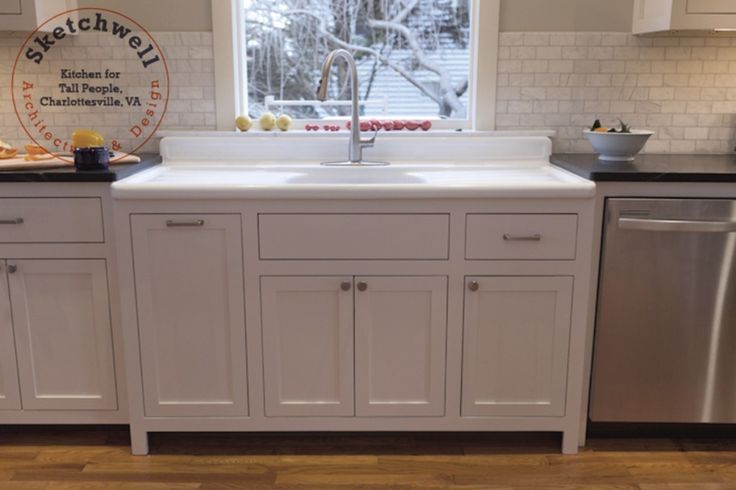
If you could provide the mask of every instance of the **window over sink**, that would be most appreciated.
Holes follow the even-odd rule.
[[[234,114],[249,114],[256,118],[265,111],[290,115],[300,128],[309,123],[345,121],[350,114],[350,86],[346,66],[340,63],[332,70],[329,98],[324,104],[315,99],[323,59],[332,49],[345,48],[355,57],[358,69],[361,117],[379,119],[429,119],[437,129],[493,129],[499,0],[232,0],[212,3],[215,40],[218,111],[218,128],[231,128]],[[227,81],[228,71],[235,82]]]

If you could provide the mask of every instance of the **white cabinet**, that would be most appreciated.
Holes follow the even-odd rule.
[[[21,0],[0,0],[0,15],[19,15],[22,11]]]
[[[445,277],[384,277],[319,276],[315,277],[261,277],[261,298],[266,416],[442,416],[444,412],[447,281]]]
[[[7,267],[23,407],[27,410],[117,410],[116,387],[106,264],[104,260],[7,260]]]
[[[707,31],[717,29],[731,30],[736,28],[736,3],[732,0],[635,0],[634,9],[633,30],[634,34],[644,34],[677,30],[686,30]]]
[[[18,383],[14,336],[13,333],[10,300],[7,279],[7,267],[5,261],[0,261],[0,410],[16,410],[21,408],[19,387]]]
[[[565,415],[565,403],[573,277],[467,277],[466,282],[463,366],[462,416],[561,416]]]
[[[446,277],[356,277],[355,316],[356,416],[444,416],[447,281]]]
[[[137,302],[145,409],[146,416],[206,416],[211,417],[244,416],[248,414],[241,221],[239,215],[134,215],[131,218],[136,296]]]
[[[146,454],[151,431],[562,431],[564,452],[577,452],[583,411],[586,299],[591,268],[592,204],[590,200],[542,199],[413,200],[231,199],[118,199],[115,218],[120,242],[121,294],[130,404],[131,441],[134,454]]]
[[[0,30],[9,30],[13,31],[34,30],[51,17],[77,7],[77,0],[0,0]],[[47,31],[58,24],[49,23],[43,26],[42,30]]]
[[[352,277],[262,277],[261,281],[262,323],[266,416],[353,416],[353,302]]]

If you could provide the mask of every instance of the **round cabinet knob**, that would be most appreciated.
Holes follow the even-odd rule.
[[[469,290],[474,292],[479,290],[479,283],[476,281],[472,281],[468,284],[468,288]]]
[[[357,287],[359,291],[366,291],[368,287],[368,286],[367,282],[360,281],[362,282],[358,282]]]
[[[342,291],[349,291],[351,288],[351,284],[349,281],[345,281],[341,283],[340,287]]]
[[[8,273],[12,274],[16,273],[18,269],[16,264],[8,264],[7,268],[8,272]]]

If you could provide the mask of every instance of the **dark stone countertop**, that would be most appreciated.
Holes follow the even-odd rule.
[[[141,162],[128,164],[112,164],[108,170],[90,171],[78,171],[73,167],[60,168],[44,170],[12,170],[0,171],[0,183],[15,182],[56,182],[77,183],[100,182],[113,182],[130,176],[159,164],[161,160],[160,156],[156,154],[140,154]]]
[[[645,154],[638,155],[633,162],[601,162],[595,154],[553,154],[550,161],[555,165],[587,179],[598,182],[736,182],[736,154],[720,155]]]

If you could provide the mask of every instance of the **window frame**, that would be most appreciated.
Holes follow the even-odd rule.
[[[433,121],[433,127],[440,129],[461,129],[481,131],[495,130],[495,116],[500,10],[500,0],[471,0],[471,42],[470,46],[471,68],[468,91],[468,119],[464,121],[458,119]],[[231,130],[236,116],[247,112],[247,76],[244,65],[246,56],[240,54],[245,41],[244,0],[213,0],[212,5],[216,119],[217,130]],[[345,118],[330,118],[317,120],[301,119],[293,121],[295,129],[303,129],[306,124],[344,122]]]

